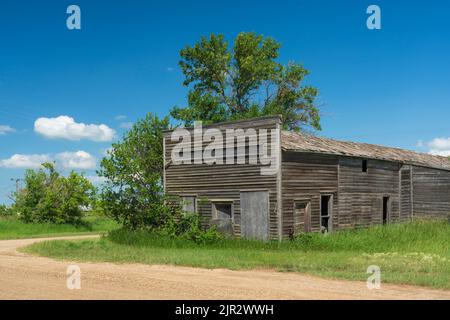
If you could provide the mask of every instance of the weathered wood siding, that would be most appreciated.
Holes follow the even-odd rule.
[[[197,197],[198,212],[204,217],[205,226],[211,224],[212,214],[212,201],[220,199],[232,200],[234,217],[233,225],[234,235],[239,237],[241,233],[241,228],[240,192],[247,190],[267,190],[269,194],[269,224],[270,238],[274,239],[278,238],[278,227],[279,219],[277,207],[277,175],[261,175],[261,169],[262,165],[258,164],[239,164],[215,164],[211,165],[205,164],[184,164],[178,165],[170,164],[171,152],[176,142],[171,142],[170,131],[165,134],[165,160],[166,164],[164,184],[166,193],[173,196],[193,195]],[[231,128],[275,129],[279,130],[279,118],[270,118],[253,121],[239,122],[210,126],[220,129],[225,137],[225,130]],[[224,158],[226,152],[224,148]]]
[[[233,202],[233,218],[232,229],[235,236],[241,236],[241,213],[240,200],[242,191],[267,191],[269,195],[269,233],[271,239],[288,238],[295,230],[294,202],[298,201],[307,202],[310,216],[309,226],[311,231],[320,231],[321,221],[321,195],[332,195],[331,230],[337,230],[383,223],[383,197],[389,197],[389,210],[388,222],[407,221],[414,217],[422,217],[447,216],[450,212],[450,171],[427,168],[387,161],[347,156],[289,150],[276,149],[282,158],[281,167],[277,174],[269,175],[261,175],[262,164],[236,164],[188,164],[176,165],[170,162],[172,149],[179,141],[171,141],[171,132],[167,132],[164,139],[165,151],[165,164],[164,181],[166,194],[177,196],[195,196],[197,200],[197,210],[204,218],[205,226],[212,223],[212,205],[214,201],[225,200]],[[208,126],[221,130],[224,137],[226,129],[273,129],[280,130],[280,119],[271,117],[250,121],[245,121]],[[363,169],[363,160],[367,160],[367,173]],[[210,143],[204,141],[203,148]],[[223,152],[225,159],[226,151],[224,147]]]
[[[307,153],[283,152],[282,173],[283,223],[283,234],[286,238],[294,229],[294,210],[293,206],[296,199],[311,200],[311,231],[320,231],[320,196],[329,194],[333,195],[332,229],[336,230],[382,223],[383,205],[383,196],[390,196],[390,214],[389,221],[394,222],[400,219],[399,201],[400,195],[399,165],[395,163],[368,159],[368,172],[362,172],[362,159],[349,157]]]
[[[413,217],[447,217],[450,213],[450,172],[448,171],[434,169],[414,166],[412,169],[413,175]]]
[[[338,197],[337,193],[338,189],[338,157],[319,154],[313,154],[293,152],[283,152],[282,159],[282,202],[283,212],[282,216],[283,224],[283,237],[288,237],[294,230],[294,200],[310,200],[311,224],[311,231],[320,231],[320,198],[321,194],[328,194],[333,195],[333,207],[332,220],[333,228],[338,227],[336,218],[338,214]]]
[[[362,172],[362,159],[358,158],[342,157],[339,160],[339,212],[337,224],[341,228],[346,228],[364,226],[382,223],[383,211],[383,196],[390,196],[390,212],[389,221],[393,222],[399,220],[399,164],[385,161],[373,160],[369,159],[367,164],[368,168],[367,172]]]
[[[413,197],[412,172],[412,166],[408,165],[403,165],[400,170],[400,214],[399,221],[407,221],[412,219],[413,211],[412,213],[413,208],[412,201]]]

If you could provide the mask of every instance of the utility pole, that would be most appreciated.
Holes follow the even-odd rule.
[[[19,184],[19,182],[23,179],[19,178],[11,178],[10,180],[15,182],[16,188],[16,195],[18,195],[20,187]]]

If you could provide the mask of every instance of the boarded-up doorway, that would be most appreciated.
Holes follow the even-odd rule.
[[[310,232],[310,216],[311,208],[310,201],[308,200],[295,200],[294,203],[294,234],[302,233],[305,232],[305,233]]]
[[[267,191],[243,191],[240,195],[241,217],[241,235],[243,238],[264,240],[269,240],[269,195]]]

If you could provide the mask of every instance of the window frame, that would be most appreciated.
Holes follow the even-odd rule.
[[[222,204],[230,205],[231,207],[231,214],[230,218],[232,223],[234,223],[234,200],[230,199],[213,199],[215,200],[211,200],[211,216],[212,220],[219,220],[219,217],[218,217],[216,205],[218,204]]]
[[[319,214],[320,220],[319,218],[320,224],[320,230],[322,233],[322,226],[323,228],[322,222],[322,218],[327,218],[328,220],[328,227],[327,231],[328,233],[332,231],[333,227],[333,210],[334,194],[330,193],[322,193],[320,194],[319,203]],[[322,213],[322,197],[329,197],[328,208],[328,215],[323,217]]]
[[[367,174],[368,172],[368,159],[362,159],[361,168],[362,173]]]
[[[182,194],[180,195],[181,201],[181,208],[184,214],[185,213],[198,213],[198,195],[196,194]],[[194,210],[195,211],[191,212],[184,210],[184,198],[193,198],[194,200],[193,204],[194,206]]]
[[[381,213],[381,221],[382,225],[385,225],[390,224],[391,213],[392,207],[392,198],[390,194],[383,194],[382,198]],[[384,200],[387,199],[386,206],[386,220],[384,220]]]
[[[302,232],[307,232],[305,233],[311,232],[311,208],[312,204],[311,202],[311,198],[295,198],[293,201],[293,216],[294,230],[295,228],[295,220],[296,204],[299,203],[306,203],[304,217],[303,228]]]

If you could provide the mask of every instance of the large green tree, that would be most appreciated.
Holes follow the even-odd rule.
[[[292,62],[285,65],[278,63],[280,44],[273,39],[252,33],[239,33],[231,48],[222,35],[212,34],[208,37],[202,37],[200,41],[192,46],[187,46],[180,52],[181,58],[179,64],[185,77],[183,84],[190,88],[188,95],[188,103],[186,107],[174,107],[171,111],[171,116],[187,125],[192,125],[193,121],[215,122],[268,115],[281,114],[284,129],[298,131],[303,127],[311,127],[320,131],[320,113],[315,101],[318,92],[316,88],[303,84],[304,80],[309,72],[301,65]]]
[[[75,224],[80,223],[85,209],[92,205],[95,199],[95,189],[91,182],[82,175],[73,171],[66,177],[57,172],[53,163],[43,163],[41,169],[35,170],[27,170],[24,177],[25,187],[15,194],[15,202],[12,209],[26,222],[74,223]]]
[[[106,178],[106,182],[101,194],[102,202],[106,213],[113,216],[116,220],[129,229],[156,228],[163,226],[168,218],[168,213],[164,205],[164,201],[162,185],[163,165],[163,131],[169,128],[169,117],[161,118],[149,113],[145,118],[137,121],[119,142],[113,144],[108,156],[101,161],[101,167],[98,172],[99,176]]]

